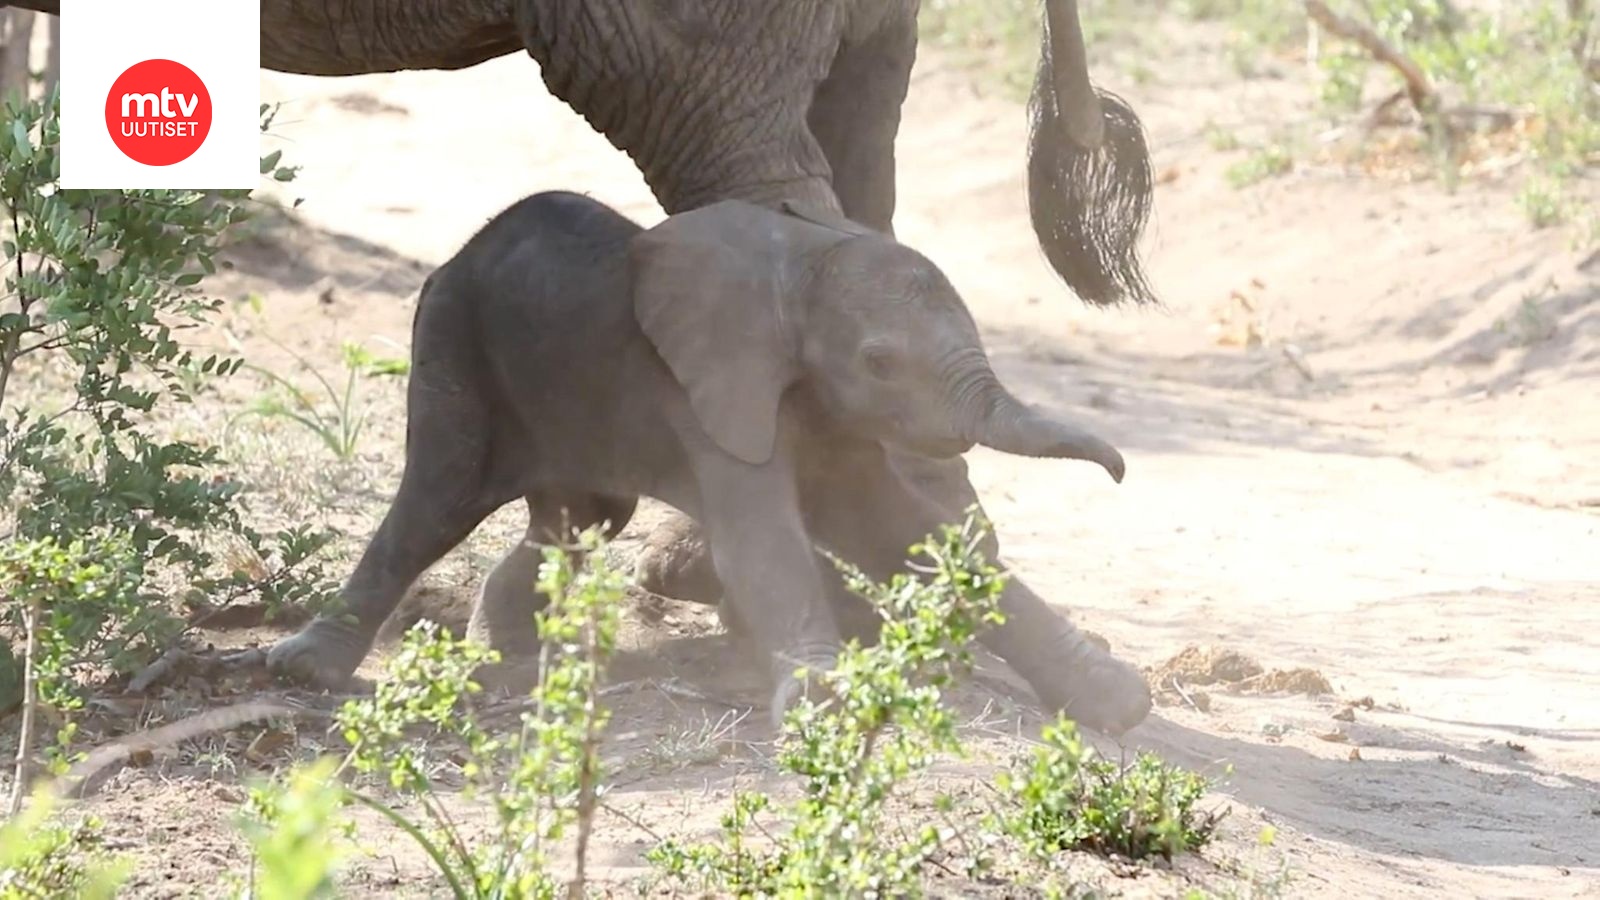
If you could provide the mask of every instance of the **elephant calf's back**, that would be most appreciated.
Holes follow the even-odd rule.
[[[620,332],[633,330],[627,287],[626,246],[642,227],[608,207],[577,193],[555,191],[536,194],[517,202],[489,221],[430,279],[442,302],[453,306],[450,317],[472,320],[478,346],[493,358],[497,353],[528,362],[566,363],[614,350]]]
[[[607,487],[632,488],[646,484],[657,466],[635,464],[627,455],[638,446],[671,443],[671,432],[663,417],[662,392],[671,390],[670,379],[638,327],[629,286],[627,247],[641,227],[595,200],[567,192],[547,192],[523,199],[492,219],[431,277],[418,312],[414,354],[418,372],[426,368],[426,358],[459,360],[445,369],[467,372],[517,452],[562,485],[589,488],[588,478],[597,478]]]

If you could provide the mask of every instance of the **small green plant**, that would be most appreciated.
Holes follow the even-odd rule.
[[[1236,132],[1213,122],[1208,122],[1203,130],[1207,144],[1212,149],[1219,152],[1230,152],[1241,148],[1241,142]]]
[[[239,823],[252,847],[253,863],[245,896],[252,900],[302,900],[333,895],[333,879],[342,855],[338,837],[352,837],[353,824],[341,818],[345,799],[335,780],[336,759],[326,757],[308,766],[291,771],[286,784],[254,785]]]
[[[355,394],[358,381],[363,376],[405,375],[410,371],[407,360],[376,356],[359,345],[347,341],[342,347],[342,361],[346,377],[341,389],[304,357],[276,340],[268,338],[279,348],[293,357],[303,369],[311,373],[324,393],[328,409],[288,378],[263,367],[251,364],[245,366],[284,390],[285,395],[269,395],[262,398],[252,407],[230,418],[225,433],[230,434],[235,423],[249,416],[287,419],[311,431],[340,462],[350,462],[358,451],[368,412],[358,405]]]
[[[426,621],[412,628],[390,666],[390,677],[371,699],[348,702],[338,719],[352,747],[348,761],[359,771],[384,775],[392,787],[419,801],[426,820],[415,821],[377,799],[353,792],[351,798],[380,812],[424,848],[455,898],[551,898],[563,890],[548,868],[553,845],[575,831],[576,847],[575,879],[565,887],[572,896],[582,896],[588,842],[600,789],[599,742],[609,713],[598,703],[601,671],[614,651],[626,578],[606,562],[605,541],[598,528],[578,533],[571,548],[547,547],[536,587],[552,601],[537,620],[541,641],[540,682],[532,694],[532,711],[523,715],[521,731],[513,739],[490,738],[462,702],[479,689],[469,676],[480,665],[498,661],[494,652],[465,641],[453,641]],[[496,814],[496,830],[490,839],[468,843],[437,798],[422,752],[404,739],[407,730],[424,725],[452,736],[465,744],[463,774],[471,791],[488,795]]]
[[[1234,189],[1243,189],[1269,179],[1287,174],[1293,169],[1294,161],[1290,151],[1281,143],[1274,142],[1254,149],[1243,159],[1230,165],[1224,174],[1228,182]]]
[[[1081,850],[1138,860],[1154,855],[1166,858],[1201,847],[1210,840],[1220,816],[1195,808],[1209,786],[1201,776],[1169,766],[1152,754],[1143,753],[1127,766],[1103,758],[1083,744],[1072,721],[1060,719],[1043,729],[1043,744],[1037,748],[1029,764],[1017,772],[1002,773],[999,786],[1007,810],[999,815],[1003,829],[1036,855],[1049,856],[1064,850]]]
[[[84,818],[72,824],[61,823],[53,817],[54,804],[49,788],[38,790],[23,811],[0,826],[0,900],[34,900],[38,898],[72,897],[78,900],[110,900],[124,878],[124,867],[108,856],[100,845],[100,823],[94,818]]]
[[[764,828],[758,818],[774,811],[774,803],[763,793],[740,793],[722,823],[722,842],[689,845],[669,838],[646,856],[671,877],[734,894],[789,897],[902,896],[918,893],[920,868],[948,835],[930,823],[909,835],[887,821],[883,808],[910,776],[926,768],[939,753],[961,753],[954,719],[942,702],[942,691],[971,663],[968,647],[977,630],[1000,620],[996,601],[1006,579],[977,550],[987,526],[973,511],[961,526],[949,526],[910,549],[922,561],[923,580],[901,573],[883,585],[836,559],[850,589],[873,603],[885,618],[879,643],[867,649],[850,642],[823,680],[834,699],[821,703],[803,699],[786,717],[778,767],[801,778],[803,798],[782,813],[781,828]]]
[[[19,812],[31,775],[39,706],[48,706],[64,716],[83,706],[77,689],[83,669],[120,661],[131,652],[150,651],[162,645],[162,635],[175,633],[171,617],[150,608],[139,594],[144,574],[125,537],[101,537],[64,546],[50,536],[0,545],[0,594],[13,606],[25,644],[22,660],[7,659],[19,672],[10,679],[21,688],[11,700],[21,707],[10,812]],[[66,767],[75,726],[69,719],[58,729],[50,766],[58,774]]]
[[[1351,50],[1344,48],[1336,48],[1319,56],[1318,63],[1323,79],[1320,89],[1320,98],[1324,107],[1334,114],[1347,115],[1358,112],[1362,106],[1365,81],[1370,61]]]
[[[722,744],[745,718],[745,714],[729,710],[715,720],[705,716],[698,727],[676,729],[660,738],[642,754],[642,766],[656,771],[669,771],[716,761],[723,756]]]
[[[1528,347],[1549,339],[1557,333],[1558,323],[1545,309],[1540,294],[1534,293],[1523,297],[1513,312],[1504,316],[1495,323],[1495,330],[1506,335],[1518,346]]]
[[[193,353],[180,340],[185,330],[208,323],[221,304],[199,292],[230,229],[250,218],[249,192],[60,190],[59,98],[54,94],[42,101],[6,104],[0,111],[0,529],[7,541],[10,588],[26,592],[40,610],[38,636],[41,698],[59,707],[65,682],[125,673],[146,662],[182,628],[168,597],[250,591],[254,577],[218,556],[218,544],[238,544],[254,559],[309,558],[255,530],[245,519],[239,496],[245,486],[220,474],[225,462],[214,447],[161,434],[159,412],[192,399],[199,383],[236,372],[239,360]],[[22,633],[25,602],[0,606],[0,625],[10,634]],[[280,591],[291,591],[294,565],[271,574]],[[0,662],[15,664],[16,653],[3,653]]]
[[[0,544],[0,595],[19,608],[37,611],[31,631],[36,635],[33,676],[37,694],[46,705],[65,712],[81,704],[74,690],[83,669],[103,665],[126,666],[130,658],[143,658],[166,644],[177,633],[177,624],[140,594],[143,573],[126,537],[99,533],[63,544],[52,536]]]
[[[1547,228],[1563,223],[1568,218],[1568,207],[1559,184],[1548,178],[1534,178],[1527,182],[1518,194],[1518,202],[1530,224],[1537,229]]]

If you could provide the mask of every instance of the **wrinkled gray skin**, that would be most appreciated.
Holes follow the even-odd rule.
[[[395,501],[344,589],[345,617],[319,619],[269,652],[272,667],[325,685],[342,683],[366,655],[377,631],[412,582],[497,508],[521,496],[529,506],[528,537],[486,580],[470,629],[509,656],[535,652],[533,570],[537,549],[562,529],[607,522],[613,534],[627,523],[639,496],[652,496],[683,510],[702,526],[729,606],[750,642],[773,663],[775,716],[800,693],[794,667],[829,668],[841,638],[814,547],[828,548],[883,578],[903,566],[906,548],[950,518],[890,463],[891,447],[951,460],[977,442],[1011,454],[1093,460],[1120,482],[1124,462],[1114,447],[1078,426],[1044,417],[1017,402],[993,375],[972,319],[954,289],[930,261],[886,237],[827,214],[776,211],[732,200],[678,215],[647,231],[596,201],[561,191],[528,197],[493,220],[425,283],[414,323],[405,472]],[[1096,728],[1119,732],[1144,718],[1149,692],[1138,672],[1101,651],[1025,589],[1013,587],[1001,601],[1009,621],[981,639],[1029,680],[1046,704]]]
[[[524,50],[538,62],[546,85],[633,158],[668,214],[731,198],[770,204],[790,198],[890,233],[895,201],[894,142],[916,52],[918,0],[261,0],[261,66],[278,71],[331,76],[413,69],[455,69]],[[1137,118],[1121,100],[1092,87],[1076,0],[1044,0],[1044,26],[1031,109],[1028,186],[1033,228],[1049,262],[1083,300],[1096,304],[1154,301],[1136,255],[1153,190],[1148,155]],[[59,14],[60,0],[9,0],[15,5]]]

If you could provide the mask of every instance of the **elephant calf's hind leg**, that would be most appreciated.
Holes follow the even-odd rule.
[[[678,600],[716,606],[722,597],[723,590],[702,531],[694,520],[675,510],[669,510],[667,516],[646,536],[635,563],[635,576],[639,587],[654,594]]]
[[[548,604],[548,599],[535,588],[543,555],[542,546],[566,542],[574,532],[606,522],[606,537],[613,538],[624,528],[634,511],[637,499],[578,493],[539,492],[526,497],[530,520],[524,537],[505,554],[483,582],[468,627],[469,636],[500,652],[506,660],[536,655],[539,647],[535,618]]]
[[[326,687],[338,687],[349,678],[367,654],[381,626],[416,579],[469,535],[481,521],[511,497],[496,495],[485,460],[488,437],[485,418],[474,399],[458,397],[419,413],[413,403],[406,469],[394,501],[341,592],[342,611],[317,618],[298,633],[277,643],[268,653],[268,668],[291,679]]]

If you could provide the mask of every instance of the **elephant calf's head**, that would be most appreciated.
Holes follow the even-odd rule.
[[[779,400],[788,388],[802,380],[834,417],[854,431],[928,456],[953,456],[979,443],[1008,453],[1089,460],[1098,463],[1120,482],[1125,464],[1115,448],[1079,426],[1042,416],[1015,400],[992,371],[970,312],[942,272],[922,255],[882,235],[843,220],[726,201],[674,216],[635,239],[629,251],[636,317],[681,385],[706,433],[724,449],[749,463],[764,463],[773,453]]]

